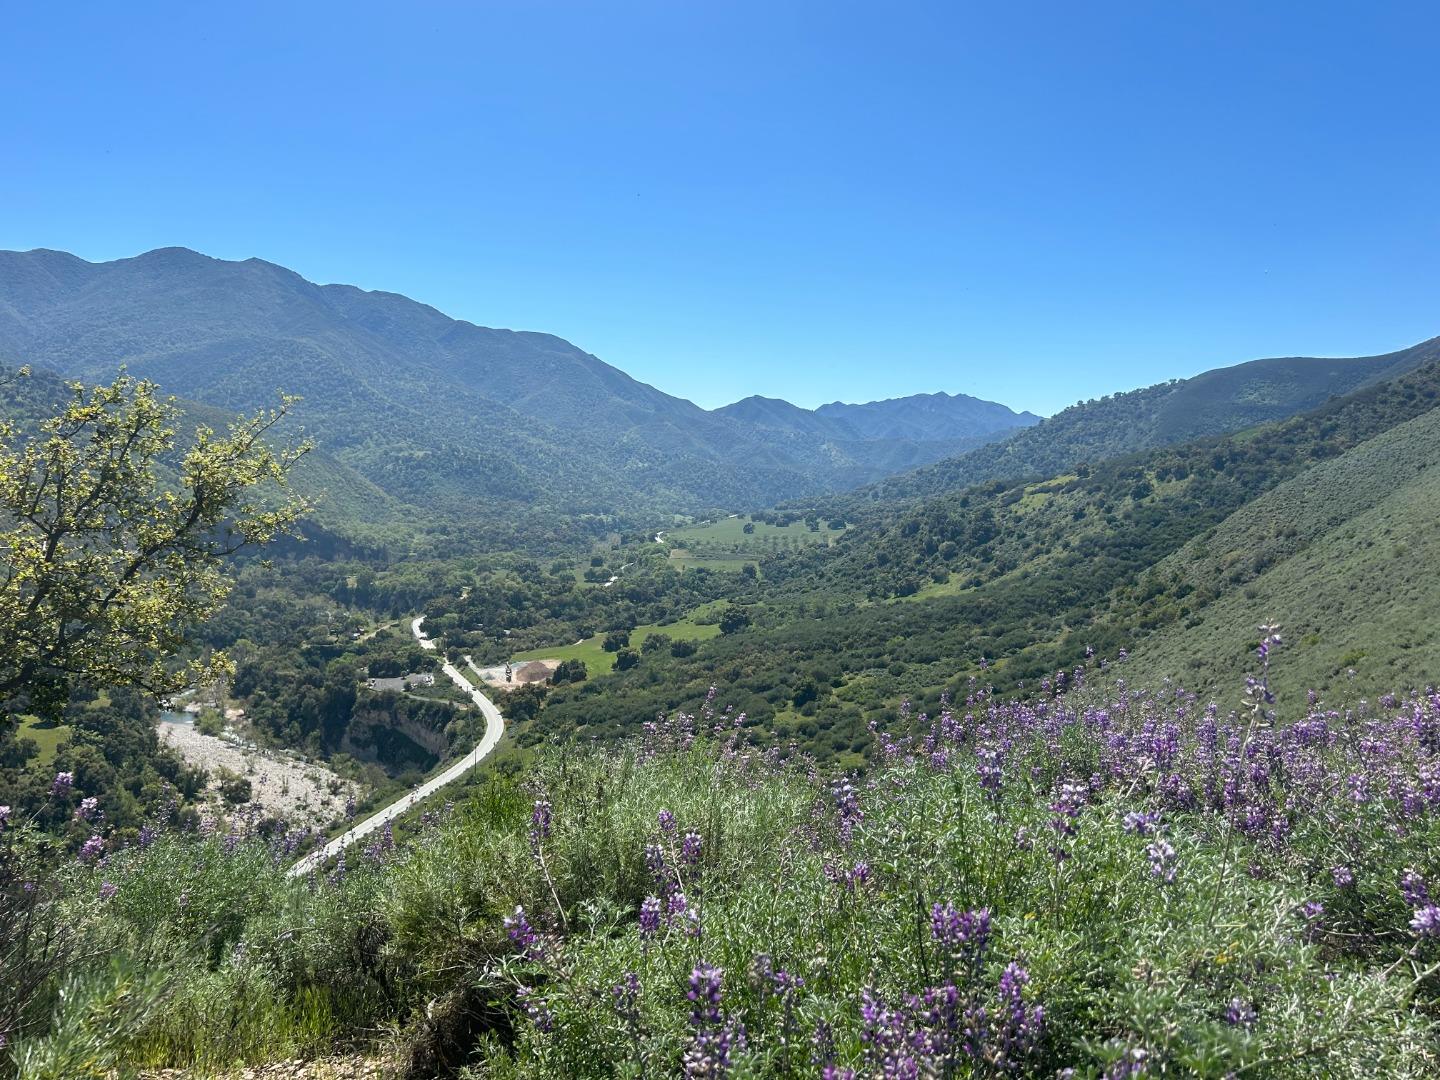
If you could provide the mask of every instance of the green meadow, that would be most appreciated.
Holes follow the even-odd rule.
[[[584,662],[590,677],[609,673],[614,670],[615,654],[604,650],[602,646],[606,633],[602,632],[570,645],[533,649],[516,655],[511,659],[518,661],[541,659],[578,659]],[[663,634],[675,640],[703,641],[718,636],[720,631],[717,623],[697,622],[696,619],[712,616],[723,608],[723,603],[711,603],[698,608],[682,620],[669,624],[647,624],[635,627],[631,634],[630,648],[639,649],[647,637],[657,633]]]

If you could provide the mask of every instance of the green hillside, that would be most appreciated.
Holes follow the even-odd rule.
[[[1387,447],[1422,445],[1440,399],[1440,364],[1429,364],[1389,382],[1373,385],[1301,415],[1243,432],[1134,454],[1039,482],[996,483],[937,498],[849,529],[830,547],[820,545],[762,561],[764,588],[751,629],[710,642],[692,657],[651,656],[604,687],[567,688],[556,693],[538,722],[555,737],[615,734],[632,729],[634,718],[694,705],[718,678],[728,682],[730,703],[760,741],[799,740],[823,757],[856,764],[874,751],[867,727],[889,715],[906,695],[933,708],[943,690],[962,694],[972,674],[1010,692],[1086,661],[1087,648],[1111,657],[1156,632],[1182,626],[1243,581],[1192,582],[1180,569],[1192,555],[1177,553],[1275,489],[1302,490],[1313,473],[1348,489],[1376,494],[1396,488],[1373,477],[1363,462],[1372,458],[1414,476],[1418,467]],[[1258,619],[1247,614],[1238,627],[1239,643],[1210,654],[1208,644],[1187,643],[1186,661],[1231,671]],[[1416,636],[1389,623],[1367,623],[1355,634],[1369,634],[1372,649],[1394,652]],[[1351,505],[1320,495],[1319,507]],[[1368,444],[1389,432],[1395,433],[1371,451]],[[1346,479],[1352,466],[1366,478]]]
[[[1235,431],[1316,408],[1330,398],[1394,377],[1440,357],[1440,337],[1390,354],[1357,358],[1287,358],[1263,359],[1081,403],[991,445],[882,482],[851,499],[862,506],[865,500],[913,499],[999,480],[1047,477],[1129,453]]]
[[[1376,694],[1399,688],[1424,688],[1440,670],[1440,541],[1433,524],[1440,516],[1440,418],[1438,409],[1405,423],[1263,495],[1159,565],[1152,576],[1163,580],[1175,575],[1198,595],[1208,592],[1216,597],[1196,613],[1140,644],[1130,659],[1137,679],[1153,683],[1166,676],[1207,695],[1233,683],[1233,668],[1253,645],[1257,624],[1278,622],[1289,644],[1275,684],[1292,699],[1312,688],[1325,693]]]

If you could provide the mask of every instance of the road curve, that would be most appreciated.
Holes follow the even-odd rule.
[[[481,741],[471,752],[437,775],[302,859],[289,869],[288,877],[299,877],[317,868],[351,845],[412,809],[418,803],[445,786],[460,778],[494,750],[504,733],[504,718],[491,700],[456,668],[448,662],[442,662],[442,670],[462,690],[467,693],[485,718],[486,728]],[[412,621],[412,630],[419,644],[427,650],[435,650],[435,642],[424,635],[421,626],[424,620],[422,616]],[[473,663],[466,656],[466,663],[475,671]]]

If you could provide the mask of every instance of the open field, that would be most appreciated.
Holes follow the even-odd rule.
[[[578,659],[584,662],[591,677],[611,672],[614,668],[615,654],[603,650],[602,645],[606,633],[600,633],[573,644],[556,647],[534,649],[516,655],[511,659],[516,662],[537,659]],[[701,641],[719,636],[718,624],[696,623],[695,619],[707,611],[719,611],[718,605],[711,604],[698,609],[682,620],[669,625],[649,624],[636,627],[631,636],[631,648],[639,649],[646,638],[655,633],[662,633],[673,639]]]
[[[833,543],[845,530],[832,530],[822,521],[819,531],[811,531],[802,520],[783,526],[751,521],[747,517],[733,516],[717,521],[678,528],[665,534],[664,542],[674,548],[685,548],[695,555],[760,554],[802,544]],[[754,526],[748,534],[745,526]]]
[[[44,721],[32,716],[24,716],[21,720],[19,733],[21,737],[29,738],[35,741],[39,747],[38,762],[42,765],[48,765],[54,758],[61,743],[70,736],[71,730],[67,725]]]
[[[699,568],[728,572],[739,572],[747,565],[755,565],[756,559],[743,556],[718,557],[712,556],[698,556],[685,548],[672,548],[668,555],[669,564],[675,569],[680,570]]]

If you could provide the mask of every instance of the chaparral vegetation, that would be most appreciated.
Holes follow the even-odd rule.
[[[478,1076],[1315,1076],[1434,1075],[1440,981],[1440,694],[1362,700],[1274,699],[1268,670],[1286,659],[1277,630],[1263,627],[1252,674],[1216,703],[1172,685],[1130,686],[1123,661],[1056,672],[1029,698],[1001,701],[979,680],[931,715],[903,709],[864,775],[822,769],[804,752],[749,747],[719,688],[696,714],[664,717],[625,745],[540,755],[522,777],[493,777],[462,802],[418,815],[400,844],[390,832],[299,881],[284,876],[306,834],[268,831],[244,816],[186,832],[163,812],[126,843],[106,834],[105,809],[61,772],[48,799],[78,825],[64,842],[3,810],[4,1023],[12,1059],[25,1077],[100,1075],[115,1064],[219,1066],[390,1039],[417,1076],[456,1066]]]

